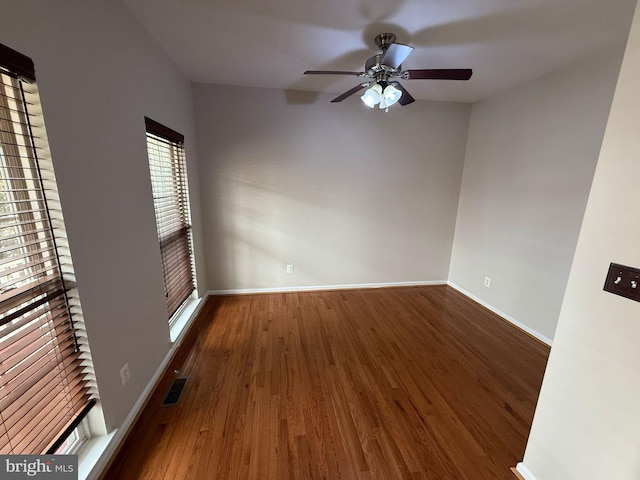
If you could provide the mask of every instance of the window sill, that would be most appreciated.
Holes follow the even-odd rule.
[[[113,438],[117,432],[117,429],[108,434],[95,436],[89,439],[79,452],[78,457],[78,480],[85,480],[91,478],[98,478],[101,472],[93,472],[94,468],[99,462],[101,458],[108,448]],[[95,475],[91,476],[92,472]]]
[[[192,296],[182,308],[178,316],[170,329],[170,339],[172,343],[175,343],[185,329],[191,322],[193,318],[197,313],[198,307],[202,304],[202,300]]]

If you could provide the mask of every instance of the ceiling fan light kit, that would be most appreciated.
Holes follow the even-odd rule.
[[[369,88],[361,98],[362,100],[368,107],[373,108],[378,104],[380,109],[384,109],[388,112],[388,107],[398,102],[402,95],[402,92],[393,85],[388,83],[384,88],[381,83],[376,83]]]
[[[404,106],[416,101],[399,82],[390,80],[396,78],[404,80],[425,79],[450,80],[468,80],[472,74],[472,69],[420,69],[402,70],[402,63],[413,50],[411,46],[395,43],[396,37],[393,33],[383,33],[375,37],[375,43],[383,52],[370,57],[365,63],[365,68],[363,72],[338,71],[305,71],[304,74],[337,75],[346,75],[367,77],[371,80],[362,83],[333,99],[332,103],[340,102],[364,88],[369,87],[361,97],[362,101],[369,107],[373,109],[376,105],[388,112],[388,107],[396,103]]]

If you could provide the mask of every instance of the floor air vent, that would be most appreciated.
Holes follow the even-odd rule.
[[[187,381],[187,378],[176,378],[173,382],[169,391],[166,397],[163,402],[163,405],[174,405],[178,403]]]

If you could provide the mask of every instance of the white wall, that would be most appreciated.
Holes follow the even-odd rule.
[[[640,476],[640,347],[640,303],[604,292],[603,285],[610,261],[640,267],[640,187],[640,136],[637,131],[640,114],[640,92],[637,87],[640,76],[640,8],[635,15],[599,158],[569,279],[555,338],[524,459],[520,468],[539,480],[637,480]]]
[[[466,104],[416,102],[408,107],[395,106],[387,112],[367,109],[356,96],[336,105],[329,102],[333,96],[262,89],[195,84],[194,93],[202,194],[203,222],[208,253],[207,275],[212,289],[242,289],[447,280],[447,276],[466,141],[470,106]],[[296,273],[287,276],[285,266],[294,263]]]
[[[202,260],[202,244],[200,240],[197,168],[190,83],[153,43],[120,2],[108,0],[4,1],[0,2],[0,41],[31,57],[34,61],[54,164],[103,408],[108,428],[117,427],[126,416],[169,350],[170,346],[146,150],[144,119],[145,115],[185,134],[198,258]],[[129,362],[131,381],[123,389],[118,372],[125,362]],[[198,278],[202,289],[207,290],[203,275]]]
[[[473,105],[449,279],[453,283],[547,339],[553,338],[566,283],[615,85],[622,54],[622,46],[616,50],[603,53],[549,74]],[[490,289],[483,286],[485,275],[491,278]]]

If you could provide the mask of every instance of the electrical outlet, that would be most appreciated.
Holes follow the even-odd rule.
[[[124,365],[120,370],[120,375],[123,388],[130,379],[130,374],[128,362],[124,364]]]
[[[486,276],[484,278],[484,286],[488,288],[490,288],[491,280],[491,278]]]
[[[294,265],[292,264],[287,264],[286,266],[286,270],[287,274],[293,274],[294,272]]]

